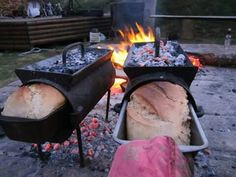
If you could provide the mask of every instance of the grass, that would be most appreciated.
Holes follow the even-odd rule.
[[[17,80],[17,77],[14,72],[15,68],[23,67],[23,66],[48,58],[56,55],[61,54],[62,48],[64,47],[60,46],[56,46],[55,49],[49,50],[42,50],[41,52],[37,53],[33,53],[22,56],[18,55],[21,53],[17,52],[6,52],[0,53],[0,88],[8,84],[13,81]]]

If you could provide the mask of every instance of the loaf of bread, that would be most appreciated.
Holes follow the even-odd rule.
[[[2,113],[2,115],[12,117],[26,118],[33,119],[40,119],[48,115],[57,109],[65,104],[65,98],[58,90],[51,86],[44,84],[34,84],[30,85],[26,85],[21,87],[11,94],[6,101],[4,105],[4,109]]]
[[[140,87],[131,94],[130,101],[127,107],[127,135],[129,140],[140,139],[148,139],[154,137],[158,135],[163,136],[169,136],[173,138],[177,144],[186,145],[190,144],[190,122],[191,118],[189,114],[188,100],[186,92],[181,86],[167,82],[152,82],[147,84]]]

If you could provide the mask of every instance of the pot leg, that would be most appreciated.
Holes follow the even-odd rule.
[[[82,141],[80,127],[78,127],[77,129],[76,127],[77,137],[79,150],[80,160],[80,166],[83,167],[84,167],[84,159],[83,152]]]
[[[40,160],[42,161],[46,160],[45,154],[42,152],[42,148],[41,144],[37,144],[38,152]]]
[[[111,92],[110,88],[107,92],[107,100],[106,111],[106,115],[105,120],[107,123],[108,119],[109,112],[110,100],[110,96]]]

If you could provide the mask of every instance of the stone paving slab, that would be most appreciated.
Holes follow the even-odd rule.
[[[229,48],[231,49],[225,49],[224,45],[216,44],[181,44],[182,48],[187,52],[199,53],[201,54],[205,53],[214,54],[216,56],[228,55],[232,55],[231,56],[231,58],[235,59],[235,57],[232,57],[232,56],[236,56],[236,45],[233,45]]]
[[[236,155],[235,151],[233,156],[232,153],[230,153],[222,151],[212,151],[209,157],[210,157],[209,160],[210,165],[215,174],[216,177],[234,177],[236,173]]]
[[[207,137],[209,142],[209,147],[213,150],[215,150],[225,152],[234,152],[236,149],[235,145],[236,129],[236,118],[232,116],[216,116],[206,115],[201,118],[200,117],[200,121]],[[224,147],[223,149],[221,148]]]
[[[214,67],[209,66],[205,67],[201,70],[199,72],[197,75],[197,76],[194,81],[200,80],[211,81],[224,81],[224,85],[225,84],[228,82],[234,82],[236,87],[236,69],[234,68],[215,67]]]
[[[203,72],[199,72],[198,76],[196,78],[193,82],[191,87],[191,91],[197,103],[203,107],[205,111],[205,115],[200,119],[201,124],[208,139],[209,143],[209,149],[210,153],[209,158],[209,169],[218,177],[234,177],[236,173],[236,143],[235,139],[236,135],[236,127],[235,129],[236,121],[236,77],[236,69],[232,68],[206,67],[204,67]],[[207,176],[205,173],[201,176]]]
[[[196,101],[196,103],[204,107],[204,110],[206,114],[222,115],[232,115],[230,116],[236,115],[236,92],[232,91],[235,87],[234,88],[235,83],[229,82],[224,84],[221,82],[215,81],[194,81],[194,82],[191,88],[191,91]],[[197,86],[195,83],[197,82]]]

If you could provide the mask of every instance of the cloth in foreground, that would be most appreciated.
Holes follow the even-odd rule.
[[[191,177],[191,172],[188,164],[185,158],[178,148],[178,147],[172,138],[163,136],[159,136],[149,140],[136,140],[126,144],[121,145],[117,150],[113,161],[111,169],[109,173],[109,177]]]

